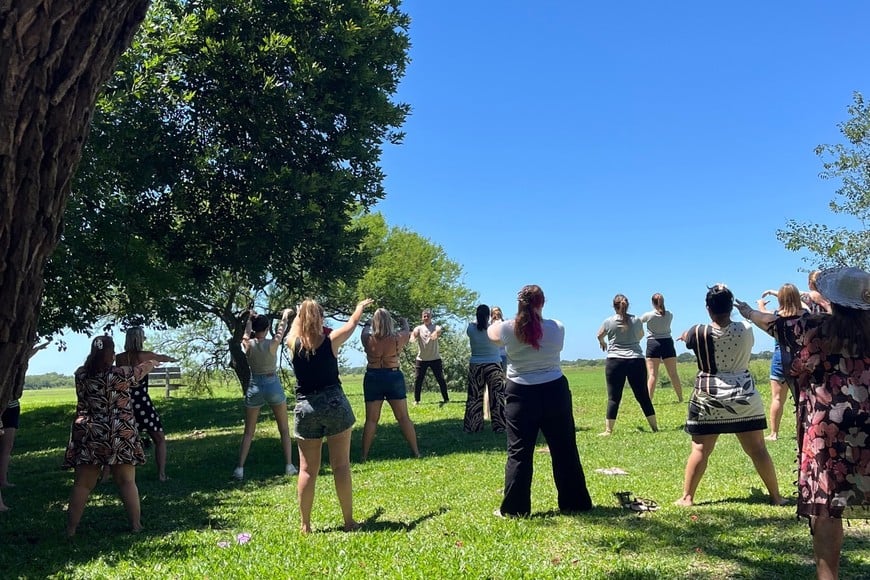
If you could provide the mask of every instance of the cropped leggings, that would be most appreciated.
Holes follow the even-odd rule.
[[[606,415],[607,420],[616,420],[621,401],[626,380],[627,380],[637,401],[640,405],[646,418],[655,414],[654,408],[647,389],[647,373],[645,359],[641,358],[624,359],[620,358],[606,358],[605,374],[608,399]]]

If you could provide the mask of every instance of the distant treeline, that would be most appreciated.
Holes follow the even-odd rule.
[[[562,360],[561,362],[562,366],[571,367],[587,367],[604,366],[606,362],[606,358],[590,359]],[[685,352],[677,356],[678,363],[694,363],[696,359],[693,353]],[[751,354],[750,360],[770,360],[772,357],[772,351],[761,351],[763,352]]]
[[[74,388],[74,377],[53,373],[26,376],[24,390],[65,387]],[[562,360],[561,365],[567,367],[588,367],[605,366],[606,358],[599,359],[588,359]],[[340,372],[344,375],[361,375],[365,373],[366,368],[362,366],[348,367],[342,366]],[[752,353],[751,360],[771,360],[773,351],[763,351],[759,353]],[[682,353],[676,359],[681,363],[695,363],[695,356],[691,353]]]
[[[75,385],[73,377],[56,373],[49,373],[38,375],[27,375],[25,378],[24,390],[34,390],[52,388],[73,388]]]

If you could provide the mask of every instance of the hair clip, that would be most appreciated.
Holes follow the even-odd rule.
[[[100,337],[94,341],[94,345],[96,349],[101,350],[103,349],[104,345],[103,341]]]

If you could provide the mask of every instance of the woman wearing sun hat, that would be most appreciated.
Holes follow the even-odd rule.
[[[870,274],[852,267],[823,270],[816,280],[818,290],[831,304],[831,315],[816,315],[784,321],[779,318],[753,310],[745,303],[737,301],[741,314],[776,337],[779,341],[793,350],[793,360],[790,370],[797,382],[799,402],[798,411],[798,443],[799,447],[798,514],[809,518],[818,578],[837,578],[843,540],[842,518],[870,518]]]

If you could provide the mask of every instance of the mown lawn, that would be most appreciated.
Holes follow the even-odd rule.
[[[438,393],[424,393],[423,405],[411,408],[424,458],[413,460],[387,408],[368,463],[353,465],[355,512],[366,523],[359,533],[340,532],[341,518],[327,467],[319,481],[311,536],[299,535],[294,478],[285,478],[276,430],[270,414],[263,413],[242,483],[231,481],[242,430],[242,411],[237,390],[220,390],[212,397],[195,397],[181,391],[173,400],[155,399],[169,437],[169,482],[159,484],[152,461],[138,472],[145,533],[131,535],[113,484],[102,484],[92,496],[76,538],[69,542],[62,533],[72,473],[59,469],[74,407],[73,390],[28,391],[22,400],[23,412],[10,478],[18,487],[2,490],[12,511],[0,515],[0,578],[373,578],[788,578],[810,578],[814,575],[808,526],[794,516],[794,507],[769,507],[759,478],[733,436],[722,437],[696,497],[701,504],[688,510],[671,505],[680,495],[689,439],[681,429],[686,409],[666,386],[657,390],[655,402],[662,432],[650,433],[640,410],[627,389],[614,436],[601,439],[605,401],[602,367],[566,370],[572,386],[580,452],[596,509],[581,516],[559,516],[546,447],[537,454],[531,519],[503,520],[491,516],[500,499],[505,459],[504,437],[488,432],[472,435],[461,432],[465,396],[454,392],[452,403],[440,408]],[[859,520],[846,529],[842,578],[870,578],[870,525]],[[784,493],[793,496],[795,475],[794,415],[788,415],[780,441],[769,444]],[[659,501],[661,510],[639,516],[620,507],[612,493],[622,490]],[[358,459],[363,408],[360,377],[346,377],[344,386],[359,418],[351,456]],[[595,470],[618,466],[629,473],[623,476],[603,475]],[[692,365],[683,365],[681,375],[692,376]],[[769,401],[767,384],[760,388]]]

